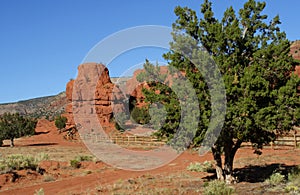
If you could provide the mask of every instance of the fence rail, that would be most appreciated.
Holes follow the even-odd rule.
[[[275,141],[268,144],[265,144],[264,146],[273,148],[277,147],[293,147],[295,148],[300,147],[300,132],[297,132],[289,134],[286,135],[278,136]],[[251,143],[249,142],[247,142],[242,144],[242,147],[247,147],[251,146]]]
[[[135,135],[130,136],[126,135],[128,136],[121,135],[123,136],[105,136],[94,134],[85,134],[87,135],[83,135],[82,139],[85,140],[89,140],[93,142],[105,142],[114,143],[120,145],[131,146],[135,146],[154,147],[158,147],[163,145],[167,142],[164,140],[160,140],[156,138],[152,137],[142,136],[133,136]]]
[[[107,136],[107,137],[95,134],[87,134],[81,138],[85,140],[89,139],[93,141],[94,142],[106,142],[113,143],[125,146],[137,146],[154,147],[158,147],[164,145],[166,142],[166,140],[160,140],[154,137],[129,135],[125,136],[124,135],[112,136]],[[295,148],[300,147],[300,132],[297,133],[280,136],[273,142],[265,145],[267,147],[293,147]],[[251,147],[251,143],[250,142],[242,143],[242,147]]]

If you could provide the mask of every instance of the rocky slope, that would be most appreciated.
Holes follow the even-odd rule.
[[[13,103],[0,104],[0,115],[6,112],[18,112],[21,114],[39,118],[48,118],[50,119],[59,114],[63,113],[67,102],[66,100],[66,96],[65,92],[62,92],[57,95],[44,97],[37,98],[21,101]]]

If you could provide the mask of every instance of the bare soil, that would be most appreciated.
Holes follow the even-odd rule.
[[[34,170],[23,170],[0,175],[0,194],[33,194],[42,189],[45,194],[150,194],[201,194],[206,181],[216,178],[214,173],[198,172],[192,172],[187,170],[187,166],[192,162],[201,162],[213,160],[211,152],[199,157],[198,152],[191,150],[186,151],[175,160],[169,164],[153,170],[147,171],[128,171],[117,169],[95,159],[92,161],[82,162],[80,168],[74,168],[70,166],[70,161],[79,155],[84,156],[93,156],[79,140],[72,141],[64,140],[62,134],[58,133],[53,123],[46,120],[40,120],[36,130],[36,135],[25,138],[16,139],[14,148],[9,148],[9,142],[5,142],[5,146],[0,148],[0,152],[3,157],[10,154],[36,155],[38,153],[45,153],[49,155],[50,160],[44,161],[40,163],[41,173]],[[258,156],[249,148],[241,148],[238,152],[234,161],[235,173],[239,183],[233,184],[236,194],[279,194],[274,191],[269,191],[264,181],[276,170],[286,173],[296,165],[300,165],[300,150],[291,148],[271,149],[264,149],[262,155]]]

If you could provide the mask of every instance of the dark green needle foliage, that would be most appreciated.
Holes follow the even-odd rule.
[[[196,145],[202,142],[209,123],[213,123],[212,112],[213,105],[211,103],[212,97],[209,90],[215,83],[204,79],[207,74],[214,74],[214,70],[210,70],[209,64],[204,65],[204,69],[199,69],[195,64],[195,60],[191,60],[191,56],[195,56],[195,48],[205,48],[207,53],[212,57],[220,72],[225,85],[226,95],[226,111],[225,120],[217,140],[212,146],[212,150],[216,163],[217,175],[219,179],[224,179],[228,182],[232,182],[233,161],[235,154],[243,142],[252,142],[255,152],[259,153],[263,145],[275,139],[275,133],[282,133],[289,130],[300,122],[300,103],[297,88],[300,84],[298,77],[293,74],[296,62],[290,55],[290,41],[286,38],[286,34],[279,29],[281,23],[278,15],[271,19],[263,13],[266,3],[250,0],[237,12],[231,6],[225,11],[221,19],[217,19],[214,15],[211,2],[205,0],[201,7],[199,16],[193,9],[185,7],[176,7],[175,12],[177,19],[173,25],[173,41],[169,52],[163,55],[168,60],[170,69],[174,68],[185,73],[185,77],[191,82],[198,98],[200,116],[198,121],[190,121],[191,124],[197,123],[197,131],[191,145]],[[143,90],[149,103],[160,102],[165,106],[168,114],[165,122],[158,134],[162,136],[173,137],[180,122],[180,103],[177,96],[171,89],[157,82],[152,82],[150,90]],[[145,62],[145,73],[140,78],[151,75],[158,67]],[[224,155],[224,163],[220,158]],[[185,50],[184,55],[180,51]],[[215,124],[216,128],[221,124]],[[154,93],[159,90],[159,94]]]
[[[37,122],[36,120],[31,118],[27,118],[23,116],[18,113],[12,113],[14,114],[8,113],[4,113],[0,118],[0,137],[1,145],[3,140],[8,139],[11,141],[11,147],[15,146],[14,145],[14,139],[17,138],[30,135],[34,135]]]

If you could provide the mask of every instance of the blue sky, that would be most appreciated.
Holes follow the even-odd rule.
[[[187,6],[198,12],[203,0],[153,0],[149,1],[133,0],[126,1],[118,0],[30,0],[23,1],[18,0],[0,0],[0,23],[1,27],[0,46],[0,64],[1,70],[0,83],[0,103],[12,102],[42,96],[53,95],[65,90],[65,86],[69,79],[76,77],[77,67],[82,61],[90,49],[106,37],[123,29],[143,25],[161,25],[170,27],[176,18],[173,12],[176,5]],[[286,33],[290,40],[300,39],[299,32],[299,19],[298,12],[300,5],[300,1],[292,0],[281,1],[267,0],[266,14],[273,17],[279,13],[282,23],[281,27]],[[160,61],[163,50],[147,49],[125,54],[114,60],[110,70],[111,76],[118,76],[129,67],[142,62],[146,58]],[[246,0],[213,0],[213,8],[217,17],[221,17],[226,7],[232,5],[238,10]]]

